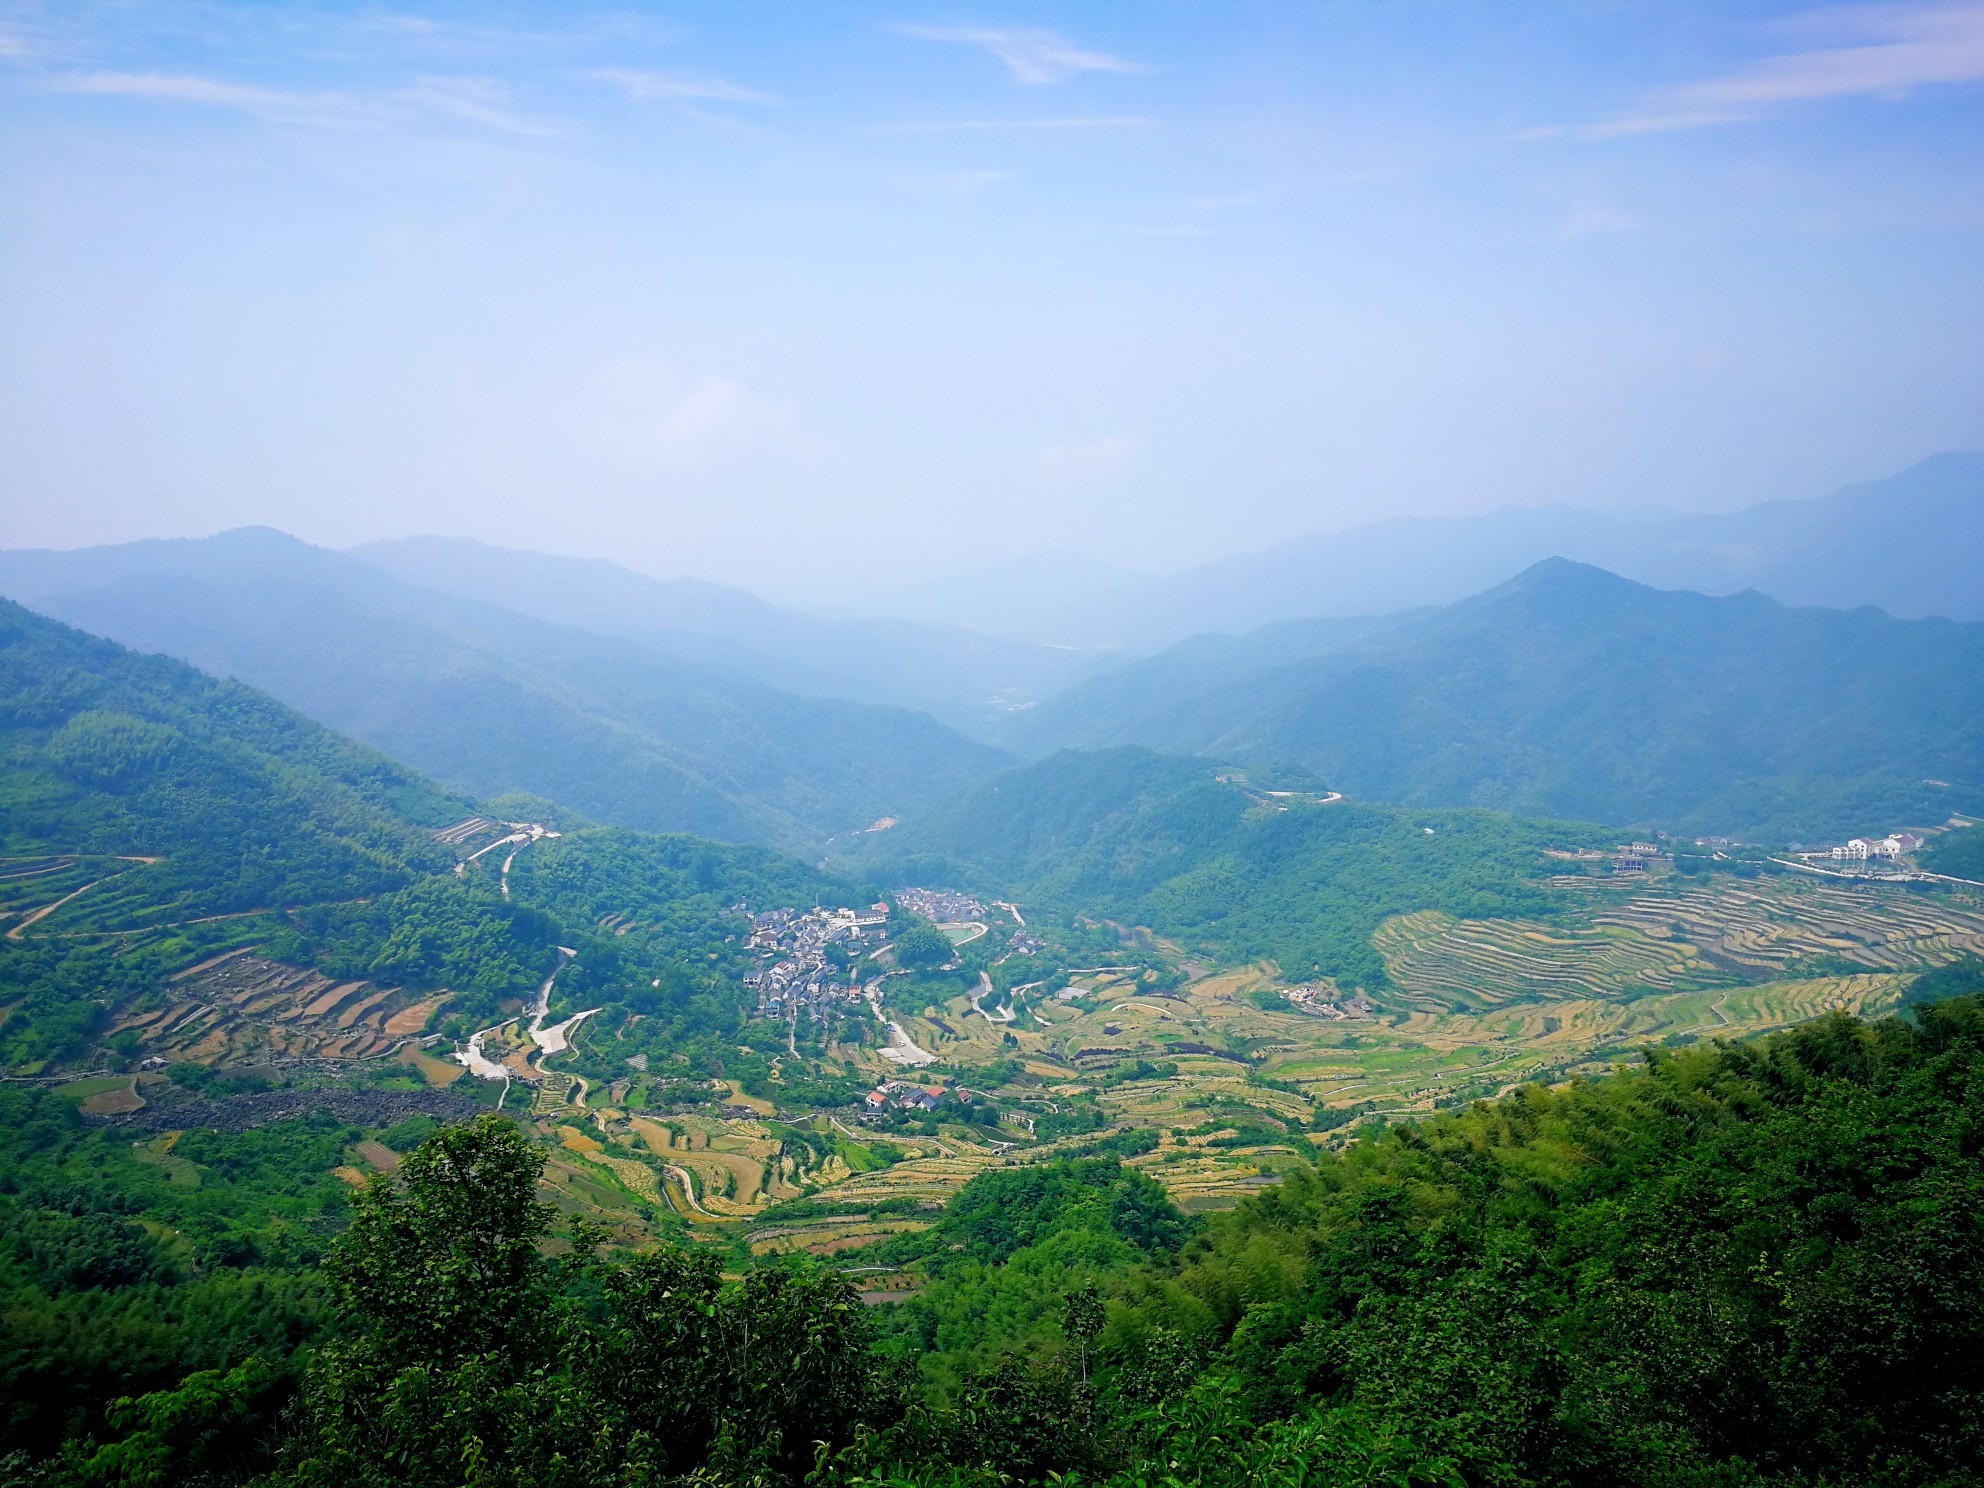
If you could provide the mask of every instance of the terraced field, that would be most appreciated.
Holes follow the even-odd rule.
[[[996,1152],[953,1140],[934,1143],[921,1155],[887,1167],[855,1175],[822,1191],[834,1201],[850,1205],[867,1205],[886,1199],[908,1198],[939,1206],[976,1173],[1000,1159]]]
[[[1976,898],[1872,884],[1849,885],[1794,878],[1695,885],[1681,879],[1593,915],[1596,924],[1691,941],[1707,955],[1726,964],[1751,970],[1776,971],[1816,957],[1832,957],[1881,970],[1940,964],[1966,952],[1984,951],[1984,906]]]
[[[306,1059],[365,1060],[390,1054],[423,1029],[446,995],[420,996],[358,980],[335,981],[312,971],[236,951],[178,973],[162,993],[125,1009],[110,1030],[114,1034],[132,1030],[140,1036],[145,1055],[224,1067]]]
[[[121,872],[131,865],[110,857],[81,857],[74,855],[31,855],[0,858],[0,923],[11,938],[17,938],[29,917],[42,914],[110,874]]]
[[[746,1240],[753,1255],[805,1253],[824,1256],[859,1248],[896,1234],[916,1232],[928,1228],[931,1220],[876,1218],[860,1215],[845,1215],[762,1227],[750,1233]]]
[[[262,907],[220,913],[188,897],[184,883],[154,868],[162,860],[150,857],[64,854],[60,855],[0,857],[0,925],[9,939],[40,938],[128,937],[163,928],[249,919],[269,912]]]
[[[1371,938],[1405,1004],[1418,1009],[1483,1008],[1510,1002],[1546,998],[1604,997],[1627,988],[1675,991],[1734,979],[1686,941],[1654,937],[1642,924],[1602,916],[1595,927],[1565,930],[1527,921],[1499,919],[1461,921],[1433,910],[1388,919]]]
[[[1114,971],[1077,972],[1067,1000],[1035,990],[1015,999],[1016,1021],[993,1024],[962,998],[897,1014],[912,1039],[940,1059],[930,1076],[989,1093],[1004,1117],[999,1131],[952,1121],[886,1131],[864,1128],[848,1110],[794,1118],[735,1086],[703,1115],[627,1109],[628,1082],[587,1080],[540,1060],[517,1021],[487,1036],[485,1054],[533,1080],[505,1098],[552,1146],[545,1190],[564,1208],[596,1217],[630,1241],[680,1217],[698,1238],[763,1254],[796,1249],[830,1257],[930,1223],[928,1215],[984,1168],[1084,1150],[1113,1131],[1149,1133],[1158,1145],[1129,1159],[1193,1211],[1227,1207],[1368,1117],[1417,1112],[1603,1068],[1650,1045],[1753,1035],[1836,1009],[1879,1014],[1900,999],[1910,970],[1984,948],[1984,899],[1880,885],[1716,878],[1618,884],[1580,878],[1559,924],[1507,919],[1462,922],[1430,911],[1388,919],[1373,938],[1392,984],[1353,1004],[1346,989],[1299,1008],[1272,964],[1208,970],[1175,953],[1190,982],[1168,991]],[[137,1032],[144,1054],[227,1067],[396,1059],[437,1085],[465,1078],[446,1048],[424,1053],[415,1038],[444,1002],[361,981],[338,981],[256,955],[233,924],[236,950],[215,956],[118,1013],[112,1032]],[[146,865],[55,856],[0,861],[0,925],[54,934],[59,915],[29,916],[70,896],[63,915]],[[77,1085],[69,1094],[107,1113],[143,1098],[145,1076]],[[878,1078],[901,1075],[869,1049],[844,1048],[839,1067]],[[1072,1111],[1098,1129],[1036,1142]],[[772,1206],[803,1197],[820,1212],[765,1222]],[[169,1144],[144,1159],[176,1174]]]
[[[1876,1016],[1897,1003],[1906,980],[1898,975],[1871,973],[1777,981],[1751,987],[1725,987],[1641,997],[1632,1000],[1582,999],[1512,1004],[1482,1012],[1414,1013],[1380,1028],[1346,1036],[1353,1042],[1275,1057],[1268,1062],[1273,1075],[1294,1081],[1325,1107],[1371,1102],[1377,1111],[1425,1111],[1453,1099],[1491,1096],[1528,1081],[1554,1081],[1603,1069],[1649,1045],[1680,1043],[1707,1037],[1740,1037],[1782,1028],[1837,1010]]]

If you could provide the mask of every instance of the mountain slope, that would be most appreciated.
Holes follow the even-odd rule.
[[[217,680],[169,658],[139,655],[0,599],[0,813],[7,853],[119,855],[142,866],[150,900],[185,914],[221,914],[263,905],[331,900],[390,890],[451,865],[455,855],[435,842],[429,830],[465,816],[469,806],[370,749],[353,743],[238,683]]]
[[[423,591],[355,559],[264,530],[249,529],[199,541],[148,543],[75,553],[0,553],[0,588],[44,611],[135,646],[175,654],[211,671],[234,675],[454,786],[482,797],[516,790],[555,799],[596,819],[649,830],[690,831],[722,839],[796,845],[946,795],[1002,760],[926,717],[895,709],[804,699],[687,666],[633,643],[535,620],[500,606]]]
[[[1984,625],[1893,618],[1873,610],[1790,609],[1755,593],[1722,598],[1654,590],[1588,566],[1553,558],[1504,585],[1444,610],[1385,623],[1295,622],[1239,638],[1204,637],[1076,689],[1029,715],[1014,737],[1031,752],[1133,743],[1236,760],[1295,760],[1355,796],[1431,806],[1472,805],[1625,824],[1820,837],[1905,821],[1939,822],[1984,788]]]
[[[560,977],[559,992],[676,1016],[670,1036],[730,1031],[749,1000],[740,979],[750,965],[721,909],[742,899],[764,908],[850,903],[851,889],[763,848],[597,827],[531,841],[529,850],[467,858],[471,847],[439,841],[437,829],[478,815],[474,804],[238,682],[218,680],[172,658],[137,653],[0,599],[0,1009],[0,1066],[84,1059],[136,1000],[148,1014],[185,999],[165,979],[221,952],[269,957],[250,981],[285,962],[322,972],[315,993],[375,983],[400,1012],[426,997],[425,1014],[445,1001],[453,1033],[487,1025],[502,999],[526,999],[559,961],[555,946],[582,947],[582,961]],[[174,1054],[223,1063],[316,1056],[289,1038],[318,1014],[291,1009],[304,1023],[194,991],[198,1017],[125,1021],[129,1038],[95,1057],[123,1063],[171,1024]],[[609,937],[592,931],[609,909],[623,921]],[[498,842],[504,829],[482,820],[476,839]],[[251,1013],[273,1032],[258,1034],[240,1022]]]
[[[1149,653],[1201,632],[1239,633],[1289,618],[1389,613],[1416,606],[1454,603],[1552,556],[1573,558],[1652,585],[1725,595],[1752,588],[1789,604],[1847,607],[1871,604],[1900,616],[1984,620],[1984,453],[1952,452],[1931,458],[1890,479],[1855,485],[1818,500],[1769,502],[1729,514],[1617,513],[1561,507],[1510,508],[1467,518],[1403,518],[1336,533],[1297,538],[1262,551],[1227,558],[1045,615],[1022,633],[1038,640]]]
[[[1067,751],[977,783],[956,800],[872,839],[860,866],[896,881],[959,882],[1017,894],[1030,905],[1144,926],[1234,961],[1272,957],[1293,977],[1317,972],[1372,991],[1387,985],[1387,973],[1370,935],[1390,915],[1427,908],[1466,918],[1548,914],[1554,903],[1535,879],[1543,870],[1542,849],[1596,845],[1607,838],[1592,827],[1515,818],[1488,811],[1423,811],[1343,801],[1323,804],[1314,793],[1270,796],[1232,768],[1131,747],[1090,753]]]
[[[504,549],[467,539],[422,537],[367,544],[353,555],[412,584],[465,598],[492,601],[543,620],[630,640],[689,664],[805,695],[923,710],[974,737],[1009,711],[1097,670],[1099,659],[1074,651],[1003,639],[955,626],[896,619],[824,619],[780,608],[741,590],[689,578],[657,580],[608,562]]]

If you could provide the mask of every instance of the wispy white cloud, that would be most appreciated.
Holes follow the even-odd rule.
[[[385,125],[428,114],[514,135],[544,137],[563,133],[558,124],[512,112],[507,88],[495,80],[477,77],[421,77],[411,85],[374,98],[344,92],[279,89],[189,74],[96,71],[59,74],[49,80],[49,87],[61,92],[130,98],[236,111],[270,122],[326,128],[345,128]]]
[[[712,372],[688,377],[663,361],[643,357],[614,358],[591,369],[576,388],[572,411],[579,441],[592,455],[631,469],[668,469],[766,454],[791,446],[788,410],[760,398],[735,380]]]
[[[349,126],[379,120],[386,113],[378,105],[344,93],[332,91],[309,92],[268,88],[185,74],[96,71],[58,75],[49,81],[52,88],[62,92],[152,100],[240,111],[268,121],[326,126]]]
[[[426,16],[406,14],[372,14],[350,20],[348,29],[369,39],[396,43],[432,54],[459,57],[496,54],[528,54],[541,57],[550,52],[564,52],[612,41],[657,45],[680,41],[684,33],[680,27],[624,12],[595,15],[563,14],[558,28],[529,30],[457,20],[440,21]]]
[[[723,102],[764,105],[778,102],[770,95],[719,79],[683,74],[621,69],[602,69],[589,72],[586,76],[618,88],[637,101]]]
[[[1925,87],[1984,81],[1984,5],[1966,0],[1954,4],[1861,6],[1821,10],[1793,19],[1780,30],[1832,44],[1779,52],[1729,74],[1668,90],[1650,100],[1647,106],[1579,132],[1602,138],[1671,131],[1754,120],[1789,104],[1858,97],[1900,98]]]
[[[550,137],[564,133],[561,125],[515,112],[510,107],[510,90],[498,80],[482,77],[421,77],[414,86],[398,90],[395,96],[430,112],[503,133],[529,137]]]
[[[966,131],[1001,131],[1115,129],[1134,129],[1155,127],[1158,121],[1139,116],[1065,117],[954,120],[894,123],[868,126],[869,132],[883,134],[921,134]]]
[[[900,33],[924,40],[974,45],[983,48],[1004,63],[1018,82],[1036,86],[1053,84],[1086,72],[1132,73],[1144,70],[1140,65],[1122,58],[1080,48],[1049,29],[1007,29],[907,25],[896,28]]]

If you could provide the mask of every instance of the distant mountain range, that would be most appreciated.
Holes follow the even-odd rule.
[[[1906,823],[1935,823],[1984,803],[1984,624],[1897,619],[1872,609],[1791,608],[1756,593],[1719,597],[1652,589],[1584,564],[1553,558],[1463,603],[1383,621],[1310,620],[1271,626],[1244,637],[1203,636],[1079,686],[1024,716],[1008,737],[1024,753],[1131,745],[1237,761],[1295,761],[1354,797],[1428,806],[1486,806],[1522,813],[1697,832],[1816,838]]]
[[[1723,595],[1753,589],[1789,604],[1850,608],[1871,604],[1897,616],[1984,620],[1984,452],[1938,454],[1891,479],[1853,486],[1819,500],[1770,502],[1728,514],[1618,513],[1562,507],[1510,508],[1467,518],[1400,518],[1338,533],[1309,536],[1064,604],[1014,632],[1040,642],[1148,654],[1202,632],[1239,634],[1282,620],[1383,614],[1461,600],[1550,557],[1575,558],[1647,584]]]
[[[1159,578],[1155,573],[1109,563],[1075,552],[1050,550],[945,573],[874,594],[865,591],[846,594],[838,604],[817,606],[835,613],[885,615],[934,624],[963,626],[992,636],[1027,637],[1048,617],[1074,605],[1092,605],[1142,588]]]
[[[319,549],[268,529],[245,529],[208,539],[142,543],[78,551],[0,553],[0,591],[32,608],[142,650],[161,652],[241,680],[459,790],[482,798],[515,791],[546,797],[602,822],[797,848],[945,796],[1006,761],[1001,754],[907,709],[804,697],[693,665],[636,642],[531,617],[495,602],[422,589],[355,557]],[[492,600],[516,597],[495,585]]]
[[[1427,807],[1473,806],[1679,831],[1815,838],[1918,822],[1984,804],[1984,455],[1950,455],[1820,501],[1775,503],[1720,517],[1528,510],[1455,521],[1411,519],[1291,544],[1151,582],[1075,558],[1033,574],[990,570],[956,602],[1078,589],[1112,596],[1089,616],[1132,648],[1192,633],[1146,658],[1015,641],[923,621],[822,619],[697,579],[656,580],[614,565],[426,537],[331,553],[266,528],[67,552],[0,552],[0,593],[90,631],[242,680],[474,798],[524,792],[601,822],[811,852],[882,817],[921,813],[1020,757],[1130,745],[1247,764],[1296,763],[1357,798]],[[1654,588],[1564,554],[1585,555],[1668,587]]]
[[[1070,650],[998,638],[999,624],[971,628],[901,619],[823,618],[776,606],[745,591],[690,578],[658,580],[608,562],[505,549],[466,539],[422,537],[365,545],[353,555],[409,583],[439,592],[494,603],[536,618],[630,641],[708,671],[748,679],[807,697],[835,698],[921,710],[967,734],[978,735],[1010,711],[1106,667],[1111,660]],[[860,583],[886,582],[868,574]]]

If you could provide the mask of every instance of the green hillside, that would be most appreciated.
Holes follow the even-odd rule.
[[[0,1062],[17,1074],[87,1057],[122,1007],[205,955],[262,940],[341,975],[389,978],[408,987],[456,986],[488,1001],[525,990],[544,974],[555,938],[541,922],[449,874],[457,857],[433,832],[472,813],[469,802],[239,683],[214,679],[167,657],[141,655],[0,601],[0,853],[0,1006]]]
[[[1984,1007],[1961,999],[1869,1026],[1838,1014],[1776,1037],[1653,1057],[1635,1070],[1554,1090],[1533,1086],[1454,1115],[1391,1129],[1301,1163],[1174,1256],[1145,1259],[1097,1203],[1040,1226],[997,1267],[957,1258],[891,1316],[891,1343],[948,1397],[938,1432],[912,1420],[859,1461],[926,1464],[912,1481],[935,1482],[943,1464],[969,1463],[1035,1483],[1072,1470],[1092,1482],[1147,1483],[1153,1458],[1199,1488],[1350,1483],[1487,1485],[1972,1484],[1984,1449],[1984,1306],[1980,1302],[1983,1184],[1965,1092],[1984,1066]],[[997,1172],[967,1184],[944,1217],[948,1226],[1012,1183]],[[1030,1377],[1000,1366],[1001,1357],[1030,1360]]]
[[[1446,609],[1385,623],[1297,622],[1243,637],[1204,637],[1053,698],[1018,725],[1014,742],[1031,751],[1130,744],[1243,761],[1296,760],[1355,797],[1420,806],[1476,806],[1702,834],[1818,841],[1911,822],[1937,823],[1984,800],[1984,625],[1894,618],[1874,610],[1791,609],[1751,592],[1724,598],[1653,590],[1588,566],[1550,559],[1504,585]]]
[[[1202,761],[1123,747],[1096,753],[1064,752],[980,783],[947,808],[913,819],[879,839],[863,863],[877,873],[906,882],[960,881],[1015,892],[1033,903],[1149,928],[1230,961],[1272,957],[1292,977],[1318,973],[1373,990],[1386,986],[1386,971],[1369,938],[1383,918],[1408,910],[1435,909],[1463,918],[1548,915],[1555,901],[1533,880],[1543,872],[1542,850],[1593,845],[1612,839],[1593,827],[1518,818],[1483,810],[1419,810],[1341,801],[1323,805],[1315,782],[1284,772],[1238,772]]]
[[[466,816],[469,804],[363,745],[354,743],[239,683],[218,680],[165,657],[143,656],[0,600],[0,814],[7,853],[122,855],[128,867],[142,867],[150,904],[159,914],[214,914],[260,906],[322,901],[390,890],[450,865],[453,857],[427,831]],[[163,857],[158,864],[132,864],[139,857]]]
[[[538,620],[506,607],[505,588],[475,600],[423,590],[359,561],[265,530],[249,529],[208,539],[60,553],[0,553],[0,591],[99,634],[241,679],[451,786],[479,798],[520,791],[556,800],[595,819],[631,827],[797,847],[948,795],[1007,759],[922,715],[891,707],[800,697],[683,662],[632,641]]]
[[[760,908],[850,902],[853,891],[767,849],[595,828],[534,844],[505,892],[491,856],[456,874],[457,852],[436,839],[434,830],[473,815],[474,805],[238,682],[216,680],[170,658],[139,654],[0,600],[0,1010],[0,1064],[19,1072],[86,1060],[122,1008],[155,993],[166,976],[211,954],[254,946],[267,956],[412,994],[449,992],[449,1017],[465,1028],[490,1020],[503,1000],[525,998],[556,963],[556,944],[590,948],[561,992],[693,1016],[659,1041],[736,1030],[743,1000],[725,907],[744,900]],[[600,932],[604,908],[642,919],[639,934]],[[138,1045],[104,1053],[120,1065]]]

